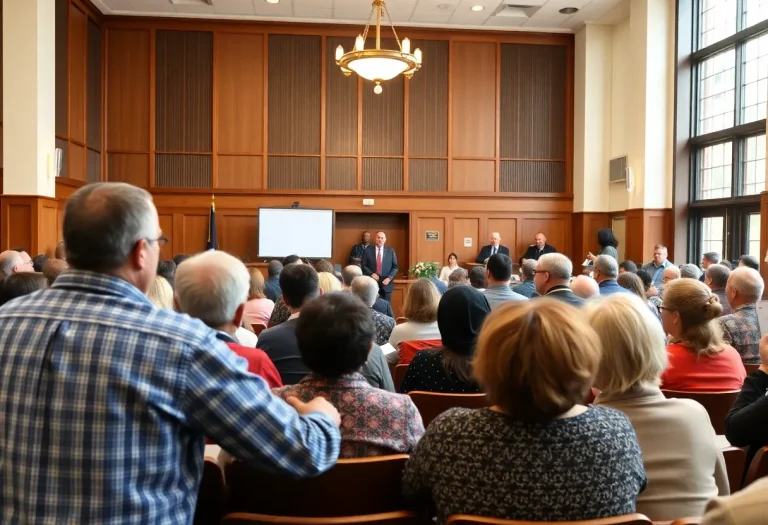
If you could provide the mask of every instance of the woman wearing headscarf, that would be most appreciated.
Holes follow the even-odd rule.
[[[411,362],[401,386],[401,392],[424,391],[447,393],[479,393],[481,389],[473,378],[471,364],[478,335],[483,322],[491,310],[488,301],[482,293],[469,286],[459,286],[448,290],[442,297],[438,306],[437,321],[443,345],[435,349],[424,350],[417,353]]]

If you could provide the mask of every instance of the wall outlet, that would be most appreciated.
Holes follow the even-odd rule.
[[[374,199],[363,199],[363,205],[366,206],[373,206],[374,204]]]

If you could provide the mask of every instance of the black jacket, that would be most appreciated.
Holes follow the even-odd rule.
[[[520,283],[515,286],[511,287],[512,291],[516,293],[520,294],[526,297],[531,298],[539,295],[536,292],[534,281],[532,280],[527,280]]]
[[[749,446],[747,466],[759,448],[768,445],[768,389],[768,375],[758,370],[753,372],[747,377],[737,398],[727,416],[725,434],[728,441],[734,446],[740,447]]]
[[[557,253],[557,249],[550,245],[546,244],[544,246],[540,251],[536,244],[531,244],[528,248],[524,255],[520,258],[519,263],[522,264],[523,259],[532,259],[537,260],[541,257],[539,256],[550,253]]]
[[[491,245],[483,246],[477,258],[475,262],[484,264],[486,259],[490,258],[492,246]],[[498,254],[502,254],[510,256],[509,250],[506,246],[499,245],[497,252]]]
[[[543,297],[547,297],[555,299],[571,305],[578,308],[582,307],[586,303],[584,299],[574,294],[568,286],[563,285],[559,285],[551,288]]]

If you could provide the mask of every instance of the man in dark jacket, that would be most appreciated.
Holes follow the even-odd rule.
[[[576,307],[583,306],[584,300],[574,294],[569,286],[569,284],[573,269],[572,263],[565,255],[557,253],[550,253],[542,256],[537,260],[536,273],[534,279],[536,290],[542,297],[548,297],[559,300]]]
[[[529,298],[539,295],[537,294],[534,279],[535,278],[537,261],[532,259],[524,261],[521,267],[523,281],[519,284],[513,287],[512,286],[512,291]]]

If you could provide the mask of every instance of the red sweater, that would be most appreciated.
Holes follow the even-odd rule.
[[[740,356],[736,350],[729,345],[725,345],[723,350],[712,357],[704,355],[698,356],[687,347],[681,344],[669,344],[667,348],[669,364],[662,377],[662,389],[698,392],[710,392],[740,390],[746,377],[746,372]]]
[[[280,375],[272,362],[265,352],[259,349],[248,347],[235,343],[226,343],[229,348],[241,357],[245,358],[248,362],[248,371],[254,374],[261,376],[269,385],[270,389],[275,388],[282,387],[283,385]]]

